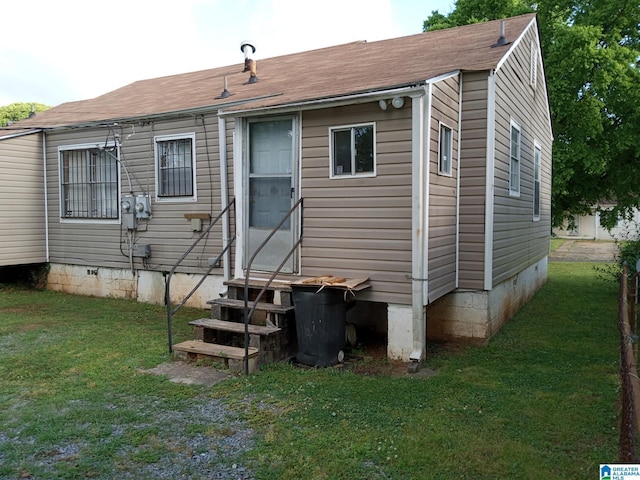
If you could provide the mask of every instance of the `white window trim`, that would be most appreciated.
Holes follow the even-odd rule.
[[[438,174],[442,176],[446,176],[451,177],[453,170],[453,155],[454,133],[454,129],[448,125],[443,122],[439,122],[438,135],[438,154],[437,158],[438,164]],[[442,165],[441,163],[442,143],[441,145],[442,133],[443,127],[448,129],[451,133],[450,149],[449,154],[449,170],[445,171],[441,169]]]
[[[120,145],[112,141],[106,143],[102,142],[86,143],[82,144],[64,145],[58,147],[58,158],[57,162],[58,174],[58,187],[59,219],[60,223],[75,224],[82,224],[119,225],[121,222],[121,213],[120,209],[121,201],[121,193],[122,187],[121,182]],[[118,206],[118,219],[91,219],[69,218],[64,217],[62,195],[62,184],[63,178],[61,153],[64,151],[75,150],[84,150],[97,148],[101,147],[106,148],[111,148],[116,147],[118,159],[116,162],[117,167],[118,189],[118,196],[117,200]]]
[[[522,147],[522,130],[520,125],[511,118],[509,133],[509,151],[508,155],[509,169],[509,195],[513,197],[520,197],[521,185],[521,169]],[[518,181],[517,190],[512,184],[513,173],[512,148],[512,130],[515,129],[519,132],[519,145],[517,161],[517,177]]]
[[[197,202],[197,182],[196,167],[197,163],[196,154],[196,136],[195,132],[186,133],[154,136],[154,158],[155,180],[155,200],[159,203],[174,203]],[[174,140],[186,139],[191,138],[192,154],[192,171],[193,195],[189,196],[171,197],[163,197],[159,195],[160,187],[160,181],[158,155],[158,142]]]
[[[531,87],[535,90],[536,89],[538,69],[538,51],[536,43],[531,39],[530,48],[530,68],[529,83]]]
[[[329,127],[329,167],[330,179],[340,179],[367,178],[377,177],[377,130],[375,122],[366,122],[364,123],[352,124]],[[333,132],[337,130],[342,130],[351,129],[365,126],[373,126],[373,172],[357,173],[354,172],[349,175],[334,175],[333,160]],[[352,150],[352,161],[354,153]]]
[[[533,221],[540,221],[541,213],[541,191],[542,185],[541,180],[542,174],[541,170],[542,164],[542,149],[540,143],[536,140],[534,140],[534,152],[533,159],[534,163],[533,168],[533,191],[532,196],[534,204],[533,207]],[[536,207],[535,188],[536,180],[539,184],[538,205],[538,213],[536,216],[535,211]],[[539,178],[536,178],[536,163],[537,165],[537,169]],[[536,154],[538,158],[536,160]]]

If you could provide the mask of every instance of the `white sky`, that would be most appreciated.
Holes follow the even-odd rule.
[[[0,41],[0,107],[15,102],[37,102],[53,106],[64,102],[87,99],[109,92],[137,80],[242,63],[244,58],[240,48],[241,41],[250,40],[256,47],[255,60],[359,40],[370,41],[421,33],[423,21],[435,10],[447,15],[453,8],[454,0],[112,0],[26,0],[6,2],[1,8],[2,34]]]

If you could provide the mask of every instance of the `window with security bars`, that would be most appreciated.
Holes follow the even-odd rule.
[[[114,147],[100,149],[96,148],[89,148],[67,149],[60,151],[61,211],[62,218],[73,219],[110,220],[119,219],[118,198],[119,186],[118,163],[118,150]]]
[[[157,181],[157,194],[159,198],[191,198],[195,197],[194,190],[194,139],[192,135],[188,137],[156,137]]]

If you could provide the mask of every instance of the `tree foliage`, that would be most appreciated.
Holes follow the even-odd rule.
[[[640,207],[640,7],[637,0],[508,0],[457,0],[453,11],[446,16],[434,11],[424,23],[424,31],[508,17],[528,12],[536,12],[538,16],[554,135],[553,158],[554,170],[552,194],[553,225],[558,225],[566,218],[589,212],[590,208],[614,201],[618,205],[610,212],[602,211],[602,219],[611,226],[619,216],[628,215],[633,207]]]
[[[17,102],[9,105],[0,107],[0,127],[7,126],[9,123],[18,121],[29,117],[32,111],[35,113],[39,113],[51,107],[40,103],[29,103]]]

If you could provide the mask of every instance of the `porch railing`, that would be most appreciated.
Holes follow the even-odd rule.
[[[185,304],[203,283],[211,272],[216,266],[226,252],[230,249],[236,238],[235,233],[224,247],[220,254],[214,260],[210,260],[210,266],[201,279],[192,289],[179,304],[172,308],[170,290],[171,279],[177,268],[198,244],[205,238],[216,223],[235,206],[235,197],[217,216],[210,224],[179,259],[175,263],[166,278],[165,291],[165,300],[167,315],[167,328],[169,353],[172,353],[172,318]]]
[[[264,240],[256,249],[247,263],[244,282],[244,335],[245,357],[245,374],[249,375],[249,357],[248,353],[249,345],[249,332],[248,327],[252,316],[260,300],[273,281],[280,272],[291,256],[297,249],[302,242],[303,232],[303,198],[300,198]],[[266,246],[269,241],[292,215],[300,208],[300,235],[282,261],[272,274],[250,306],[249,303],[249,281],[253,262],[262,249]]]

